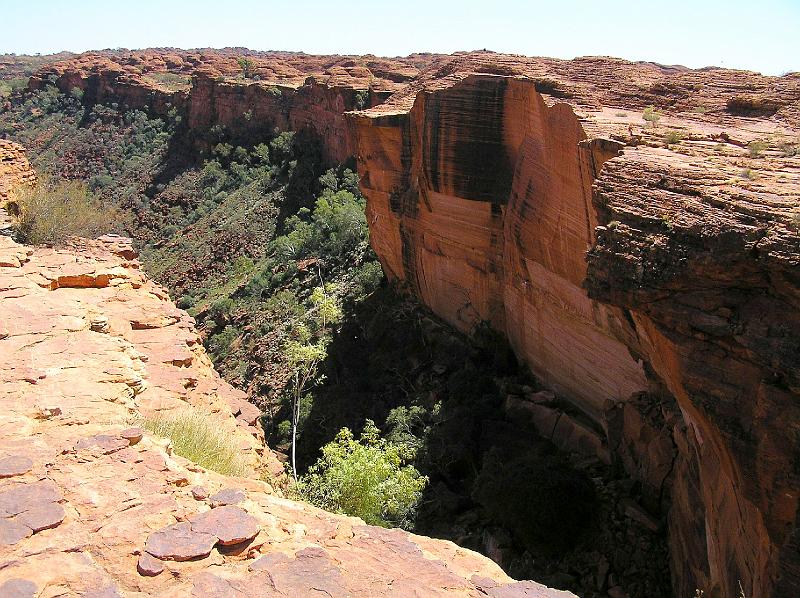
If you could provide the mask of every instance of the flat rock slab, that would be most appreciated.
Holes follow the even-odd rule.
[[[234,505],[243,502],[246,498],[245,492],[239,489],[229,488],[225,488],[214,494],[209,497],[211,504],[215,507],[229,505]]]
[[[257,520],[239,507],[233,506],[223,506],[188,518],[193,531],[206,534],[212,534],[218,538],[220,544],[225,545],[237,544],[254,538],[260,530]]]
[[[150,577],[158,575],[164,571],[164,563],[147,552],[143,552],[138,559],[137,568],[138,571],[141,575]]]
[[[169,526],[150,535],[145,544],[145,550],[153,556],[162,560],[185,561],[204,557],[209,554],[218,540],[217,536],[212,534],[194,531],[191,524],[187,522],[180,522]]]
[[[36,504],[29,509],[18,515],[15,519],[35,532],[37,532],[55,527],[61,523],[65,517],[65,510],[60,504],[51,502],[42,503]]]
[[[95,448],[99,448],[103,454],[110,454],[127,447],[131,444],[128,440],[119,436],[114,436],[101,434],[82,439],[74,446],[76,450]]]
[[[38,589],[36,584],[30,580],[17,578],[11,578],[0,585],[0,595],[4,598],[34,598],[38,593]]]
[[[134,445],[139,443],[142,439],[144,435],[144,430],[139,427],[134,427],[125,430],[120,433],[121,438],[128,441],[129,445]]]
[[[30,471],[33,466],[33,462],[29,457],[14,455],[13,455],[0,458],[0,479],[21,475]]]
[[[6,489],[0,489],[0,511],[4,512],[9,515],[16,515],[30,509],[39,504],[54,503],[64,499],[54,484],[49,480],[43,480],[41,481],[16,485]]]
[[[12,545],[32,535],[33,531],[31,528],[14,519],[0,519],[0,545]],[[1,592],[0,596],[4,596]]]

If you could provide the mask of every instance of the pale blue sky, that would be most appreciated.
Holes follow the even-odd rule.
[[[174,1],[53,0],[3,1],[0,5],[0,52],[47,53],[63,50],[80,51],[113,47],[139,48],[156,46],[193,47],[245,46],[257,50],[291,50],[318,53],[405,55],[414,51],[449,52],[485,48],[503,52],[567,58],[585,55],[608,55],[696,67],[714,65],[755,70],[770,74],[800,70],[800,0],[665,0],[660,2],[607,0],[491,1],[398,0],[393,2],[332,0],[211,0]]]

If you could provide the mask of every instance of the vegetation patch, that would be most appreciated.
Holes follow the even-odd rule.
[[[206,414],[195,410],[186,410],[158,414],[144,419],[142,423],[143,427],[155,435],[170,439],[175,453],[205,468],[224,475],[241,476],[246,474],[247,468],[230,433],[223,428]]]
[[[405,463],[412,457],[401,445],[391,443],[380,437],[380,432],[373,422],[368,420],[358,441],[348,428],[343,428],[332,442],[322,447],[322,456],[301,479],[299,489],[302,495],[312,503],[327,510],[360,517],[368,524],[390,527],[409,527],[413,520],[413,512],[428,481],[412,466]]]
[[[15,226],[17,237],[22,243],[35,244],[62,245],[72,236],[91,238],[122,229],[127,219],[126,215],[116,208],[105,203],[89,191],[86,185],[80,181],[60,181],[53,179],[46,179],[34,187],[24,188],[14,193],[13,201],[16,206],[17,216]]]

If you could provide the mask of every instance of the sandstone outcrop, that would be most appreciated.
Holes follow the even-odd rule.
[[[19,144],[6,140],[0,139],[0,211],[9,199],[10,191],[14,188],[35,183],[36,179],[35,173],[31,167],[23,149]]]
[[[596,57],[568,61],[478,52],[451,56],[419,55],[396,59],[251,52],[233,48],[219,51],[171,49],[89,53],[44,68],[31,79],[32,90],[53,81],[65,93],[78,86],[87,102],[107,101],[164,114],[173,107],[184,114],[187,128],[198,133],[220,124],[233,135],[261,135],[275,127],[314,132],[329,162],[357,155],[373,245],[390,280],[414,293],[438,315],[465,332],[485,322],[505,335],[521,360],[572,409],[569,413],[545,400],[512,400],[507,407],[565,450],[589,453],[618,464],[641,483],[649,510],[667,515],[675,595],[690,596],[700,587],[710,596],[738,596],[740,581],[747,596],[786,596],[800,593],[799,473],[800,314],[800,199],[800,74],[772,77],[725,69],[690,69]],[[251,56],[258,79],[240,79],[240,56]],[[156,73],[186,76],[182,89],[170,89]],[[0,261],[21,265],[28,251],[17,248]]]
[[[85,103],[111,102],[165,116],[172,108],[185,116],[188,130],[202,134],[215,126],[236,137],[255,138],[273,133],[273,129],[311,132],[321,145],[324,159],[331,163],[341,163],[356,152],[344,116],[345,111],[371,106],[381,102],[419,74],[419,67],[438,59],[433,55],[410,56],[404,59],[388,59],[366,56],[315,56],[302,54],[229,49],[188,51],[180,50],[85,53],[42,68],[30,79],[29,89],[41,89],[52,83],[65,93],[80,89]],[[245,57],[252,62],[250,78],[244,79],[238,60]]]
[[[265,447],[257,419],[245,397],[218,377],[205,353],[191,318],[173,306],[163,289],[143,276],[128,239],[109,235],[93,241],[75,240],[64,249],[26,247],[0,234],[0,596],[258,596],[305,596],[320,592],[332,596],[531,596],[550,598],[574,596],[530,582],[515,582],[490,560],[451,543],[365,525],[360,520],[326,513],[310,506],[280,498],[269,484],[254,478],[230,478],[208,471],[172,452],[170,443],[136,426],[142,415],[194,408],[224,430],[246,458],[251,473],[268,471],[275,475],[280,466]]]
[[[800,75],[774,78],[720,69],[695,70],[598,58],[563,61],[477,53],[437,64],[381,105],[352,115],[372,243],[390,279],[415,294],[438,315],[466,332],[485,322],[505,335],[517,354],[541,380],[583,413],[606,438],[606,446],[592,449],[619,462],[642,483],[654,509],[667,509],[675,595],[685,596],[702,587],[707,595],[738,596],[740,581],[746,596],[786,596],[800,593],[797,514],[800,482],[797,471],[800,380],[800,165],[796,156],[800,132]],[[546,406],[533,404],[520,412],[545,426],[560,416]],[[657,109],[645,121],[643,110],[652,104]]]

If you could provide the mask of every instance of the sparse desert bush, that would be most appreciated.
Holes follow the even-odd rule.
[[[781,142],[778,146],[778,148],[781,153],[782,157],[792,157],[800,155],[800,143]]]
[[[187,89],[191,86],[191,79],[187,76],[182,74],[170,72],[151,72],[146,75],[146,78],[171,91],[177,91]]]
[[[666,133],[664,137],[664,142],[667,146],[678,143],[685,138],[683,133],[675,130],[671,130]]]
[[[369,90],[359,90],[354,93],[354,106],[356,110],[362,110],[367,107],[368,102],[369,98]]]
[[[78,181],[59,181],[52,179],[42,181],[36,187],[19,190],[14,196],[19,212],[16,228],[18,236],[23,243],[60,245],[73,236],[92,238],[124,228],[127,218],[122,212],[115,208],[107,205],[90,192],[85,183]]]
[[[255,72],[255,63],[251,58],[247,57],[240,57],[236,60],[241,70],[243,78],[248,79],[252,78]]]
[[[654,106],[649,106],[644,109],[642,116],[644,120],[653,124],[654,126],[660,120],[661,116],[660,112],[658,112]]]
[[[379,431],[372,421],[368,419],[360,438],[356,440],[349,428],[342,428],[335,440],[322,448],[323,455],[301,480],[299,486],[300,494],[314,504],[325,509],[360,517],[369,524],[385,526],[402,526],[407,523],[428,480],[411,465],[405,465],[406,458],[403,447],[388,442],[380,437]]]
[[[24,88],[27,84],[28,79],[24,77],[15,78],[4,80],[0,80],[0,101],[11,95],[16,90]]]
[[[239,450],[229,433],[215,422],[206,414],[198,411],[188,409],[172,413],[160,414],[146,418],[142,422],[143,427],[158,436],[170,439],[175,453],[205,468],[225,475],[240,476],[246,474],[246,467]]]
[[[756,173],[751,169],[749,168],[745,168],[740,172],[740,176],[743,178],[750,180],[755,180],[757,177]]]
[[[765,150],[767,149],[768,145],[766,142],[758,140],[749,143],[748,148],[748,152],[750,157],[755,158],[760,157]]]

